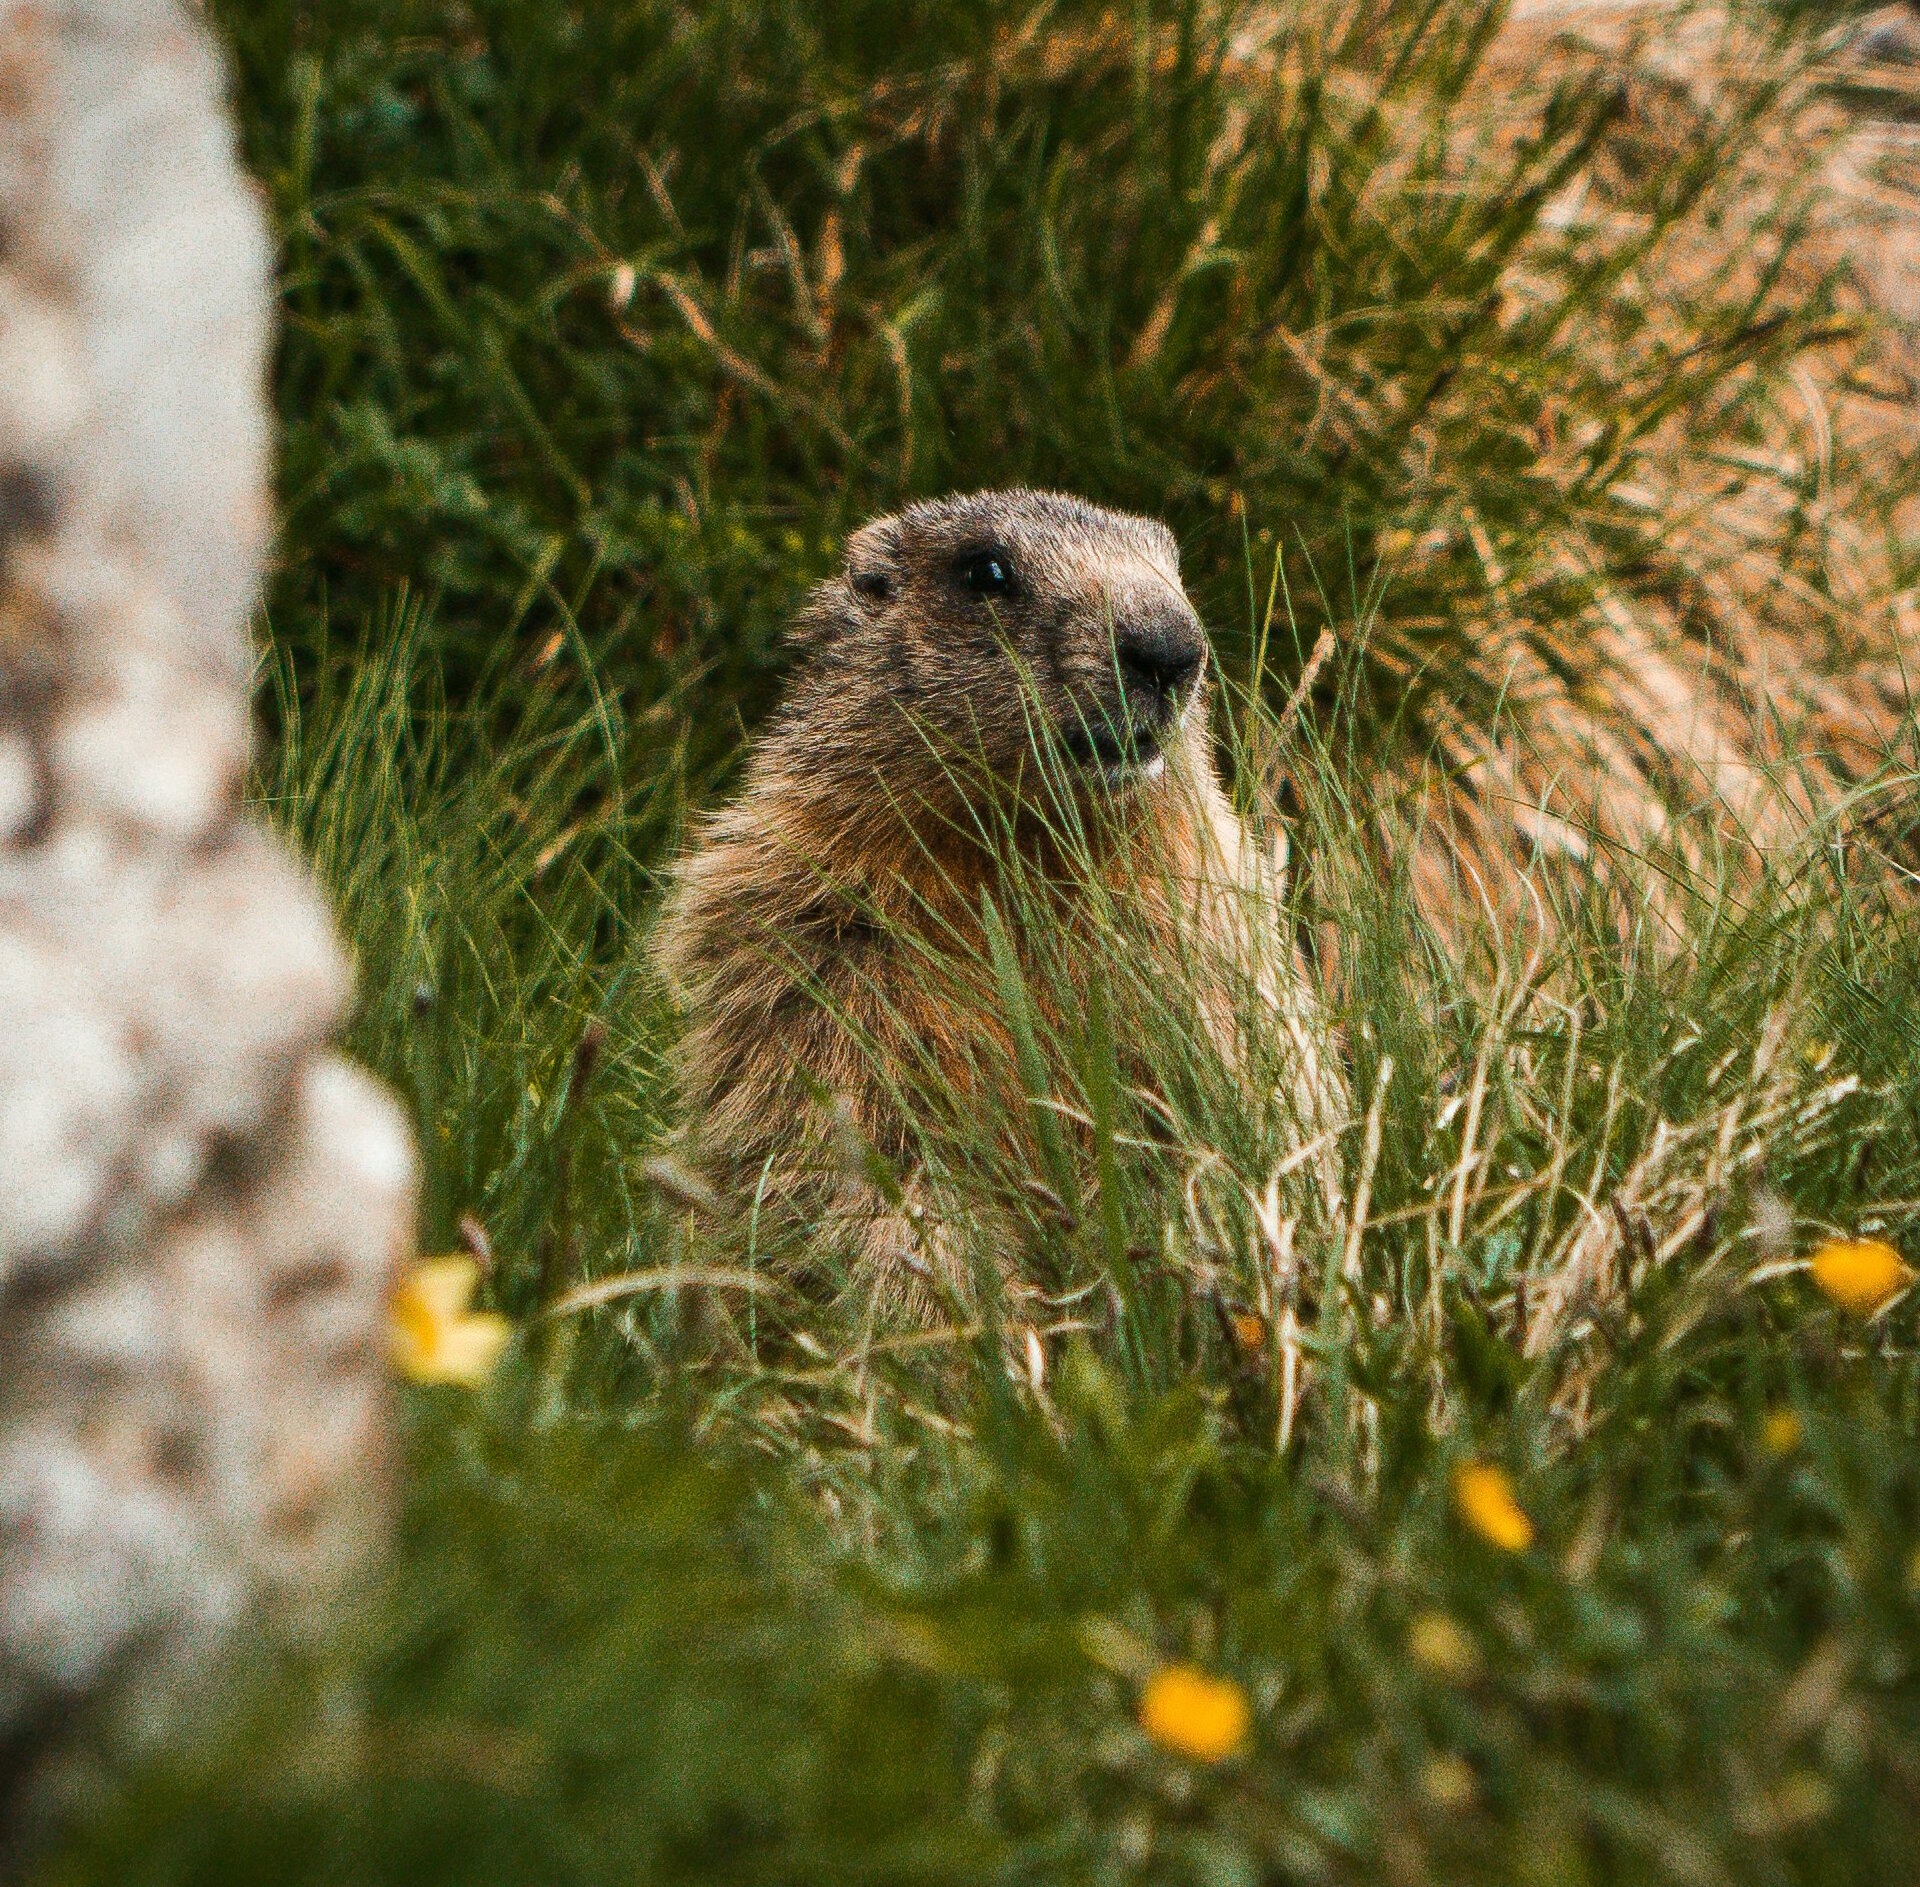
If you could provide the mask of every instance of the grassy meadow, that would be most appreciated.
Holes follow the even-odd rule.
[[[757,0],[210,0],[283,250],[281,553],[262,625],[260,802],[329,886],[362,973],[351,1046],[406,1097],[423,1151],[422,1250],[474,1252],[514,1336],[483,1387],[409,1387],[396,1545],[343,1616],[219,1672],[183,1725],[112,1725],[41,1870],[46,1883],[460,1882],[1875,1883],[1904,1878],[1920,1828],[1920,1314],[1893,1257],[1920,1260],[1920,930],[1912,895],[1916,762],[1896,626],[1920,545],[1903,533],[1914,442],[1872,402],[1905,358],[1853,286],[1820,197],[1838,9],[1759,4],[1709,28],[1691,88],[1648,46],[1517,51],[1483,0],[1134,5]],[[1055,1029],[1010,964],[975,965],[1023,1052],[981,1115],[907,1079],[952,1228],[987,1278],[1012,1239],[1040,1297],[904,1336],[844,1298],[798,1294],[753,1225],[710,1211],[674,1153],[673,1016],[646,960],[664,868],[778,690],[787,617],[860,520],[921,494],[1024,480],[1167,517],[1216,646],[1218,751],[1249,824],[1290,841],[1289,929],[1318,966],[1353,1108],[1322,1161],[1295,1159],[1279,1060],[1232,1068],[1109,914],[1095,1000]]]

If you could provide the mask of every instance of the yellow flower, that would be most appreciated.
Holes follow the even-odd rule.
[[[1210,1764],[1236,1754],[1244,1746],[1251,1727],[1251,1710],[1244,1690],[1234,1680],[1215,1677],[1191,1665],[1168,1665],[1156,1672],[1143,1688],[1138,1717],[1145,1732],[1163,1748]]]
[[[1904,1291],[1914,1275],[1895,1248],[1881,1239],[1829,1240],[1814,1251],[1809,1266],[1815,1283],[1836,1305],[1858,1317],[1871,1317]]]
[[[1478,1648],[1470,1634],[1452,1618],[1437,1612],[1426,1612],[1417,1616],[1410,1625],[1407,1639],[1408,1651],[1416,1663],[1433,1675],[1453,1683],[1470,1683],[1478,1674],[1481,1662]]]
[[[1469,1462],[1457,1467],[1452,1480],[1455,1504],[1466,1523],[1492,1545],[1511,1553],[1523,1552],[1531,1545],[1534,1535],[1532,1522],[1516,1501],[1508,1477],[1500,1468],[1487,1464]]]
[[[1765,1452],[1777,1458],[1783,1458],[1793,1453],[1799,1446],[1803,1435],[1802,1425],[1795,1411],[1782,1407],[1768,1413],[1762,1428],[1761,1439]]]
[[[504,1315],[468,1310],[478,1279],[478,1266],[470,1256],[456,1254],[422,1260],[404,1277],[390,1305],[390,1345],[395,1362],[406,1375],[421,1383],[448,1383],[476,1386],[486,1380],[513,1330]]]

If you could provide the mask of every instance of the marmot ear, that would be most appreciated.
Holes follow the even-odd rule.
[[[889,517],[866,524],[848,540],[845,559],[847,583],[861,605],[871,610],[882,606],[895,595],[899,582],[901,545],[897,522]]]

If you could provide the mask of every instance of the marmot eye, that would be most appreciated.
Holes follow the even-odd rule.
[[[958,567],[958,575],[963,586],[972,593],[986,597],[1003,597],[1012,591],[1014,579],[1012,561],[1001,552],[978,552],[964,557]]]

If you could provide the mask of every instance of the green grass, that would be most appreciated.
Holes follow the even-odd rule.
[[[41,1867],[47,1882],[1875,1882],[1903,1878],[1920,1824],[1920,1307],[1854,1321],[1779,1262],[1832,1233],[1875,1232],[1920,1257],[1920,941],[1897,847],[1914,795],[1899,760],[1758,856],[1696,824],[1630,850],[1595,816],[1595,870],[1544,855],[1493,901],[1434,908],[1432,837],[1473,805],[1399,790],[1455,766],[1431,714],[1547,744],[1486,648],[1488,611],[1545,661],[1580,649],[1599,595],[1669,608],[1698,537],[1617,492],[1769,436],[1781,383],[1828,316],[1818,272],[1701,282],[1654,307],[1622,287],[1722,214],[1791,237],[1798,174],[1756,204],[1741,167],[1797,110],[1794,43],[1733,99],[1697,168],[1631,162],[1646,125],[1605,86],[1575,86],[1517,154],[1487,121],[1477,7],[1289,12],[1298,43],[1235,165],[1212,164],[1235,90],[1215,11],[1049,9],[1023,48],[1014,7],[282,6],[219,9],[241,61],[247,135],[285,234],[286,558],[274,588],[261,804],[315,861],[361,957],[353,1047],[406,1095],[423,1145],[427,1250],[482,1225],[517,1339],[485,1391],[408,1391],[406,1508],[392,1555],[319,1641],[249,1650],[159,1743],[103,1735],[101,1765]],[[1227,669],[1220,744],[1250,818],[1288,814],[1303,869],[1282,919],[1315,944],[1354,1099],[1333,1202],[1277,1167],[1293,1140],[1272,1067],[1232,1069],[1108,914],[1091,1005],[1024,1004],[1005,965],[959,964],[1006,1011],[1066,1015],[970,1121],[905,1070],[950,1227],[987,1273],[1009,1238],[1046,1289],[1038,1379],[1022,1328],[903,1344],[846,1302],[662,1283],[662,1267],[760,1267],[766,1254],[667,1177],[672,1021],[644,957],[661,862],[778,673],[777,625],[847,524],[904,494],[1015,475],[1052,479],[1174,518]],[[1135,1718],[1143,1680],[1167,1660],[1230,1676],[1254,1707],[1247,1753],[1213,1768],[1154,1746]],[[1520,1554],[1477,1538],[1448,1493],[1467,1459],[1501,1464],[1536,1530]],[[1561,245],[1529,184],[1591,160],[1635,214]],[[1821,524],[1809,503],[1761,547],[1820,639]],[[1556,440],[1602,410],[1619,428],[1582,480],[1546,477]],[[1293,728],[1274,709],[1325,624],[1340,650]],[[1545,297],[1515,324],[1484,305],[1516,269]],[[630,1294],[555,1316],[570,1285],[629,1277]],[[1090,1124],[1034,1140],[1033,1087]],[[1846,500],[1862,529],[1903,473],[1893,462]],[[818,290],[829,218],[843,252],[830,322]],[[1018,928],[1035,904],[1015,873],[1001,907]],[[1345,403],[1314,430],[1322,373]]]

